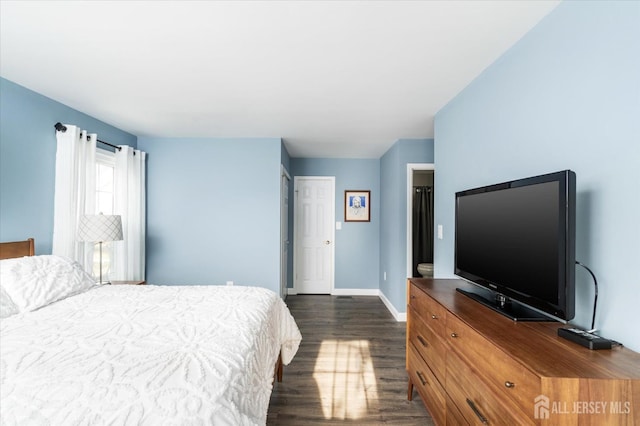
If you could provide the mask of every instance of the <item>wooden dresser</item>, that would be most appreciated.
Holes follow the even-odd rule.
[[[438,425],[488,424],[493,425],[640,425],[640,354],[621,347],[608,350],[591,351],[557,336],[557,329],[563,325],[557,322],[515,322],[455,291],[456,287],[470,289],[471,285],[459,279],[418,279],[408,279],[406,367],[409,375],[408,398],[412,399],[414,386]]]

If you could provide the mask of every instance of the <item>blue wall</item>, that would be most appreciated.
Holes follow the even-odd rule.
[[[407,249],[407,163],[434,163],[434,141],[430,139],[401,140],[396,142],[380,159],[381,169],[381,208],[380,254],[379,289],[399,313],[406,313]],[[436,175],[439,179],[439,166]],[[383,278],[386,271],[386,280]]]
[[[335,230],[335,274],[334,289],[378,289],[378,280],[380,207],[379,188],[380,181],[379,174],[379,159],[325,159],[291,158],[291,176],[335,176],[335,221],[342,222],[342,230]],[[344,222],[344,190],[371,190],[371,221],[364,223]],[[290,256],[289,287],[293,287],[293,253],[290,249]],[[290,198],[290,210],[292,214],[295,199],[292,191]],[[293,239],[293,220],[290,220],[289,236]],[[293,184],[289,187],[293,190]]]
[[[233,281],[238,285],[254,285],[268,288],[279,294],[280,225],[280,168],[283,154],[280,139],[193,139],[140,137],[138,143],[140,148],[148,153],[147,194],[147,281],[153,284],[185,285],[208,284],[223,284],[227,281]]]
[[[115,144],[124,144],[136,147],[137,140],[135,136],[114,127],[5,79],[0,78],[0,241],[22,240],[34,236],[36,245],[36,254],[51,254],[52,244],[56,140],[54,126],[56,122],[76,125],[93,133],[97,133],[100,139]]]
[[[452,277],[453,257],[454,193],[458,190],[565,169],[575,170],[577,177],[577,215],[576,258],[592,268],[600,284],[596,325],[604,336],[618,340],[635,350],[640,350],[640,330],[638,323],[640,272],[640,138],[640,3],[636,2],[563,2],[549,15],[437,114],[435,121],[437,178],[436,182],[435,221],[444,226],[444,240],[436,240],[435,275],[441,277]],[[589,275],[577,268],[577,313],[574,324],[590,328],[593,299],[593,287]]]

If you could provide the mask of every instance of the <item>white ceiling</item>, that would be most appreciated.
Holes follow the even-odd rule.
[[[559,3],[555,1],[239,1],[0,1],[0,72],[1,76],[137,136],[176,137],[282,137],[291,157],[378,158],[399,138],[433,138],[433,115]]]

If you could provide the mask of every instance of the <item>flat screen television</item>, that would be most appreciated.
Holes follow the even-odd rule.
[[[469,290],[458,289],[468,296],[515,320],[525,321],[552,320],[568,321],[574,317],[575,283],[575,173],[568,170],[457,192],[455,211],[455,274],[476,285]]]

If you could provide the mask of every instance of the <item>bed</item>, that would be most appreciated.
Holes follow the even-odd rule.
[[[0,424],[5,425],[178,425],[264,425],[275,375],[281,380],[282,364],[290,363],[302,339],[297,326],[283,301],[272,291],[260,287],[120,285],[98,285],[71,260],[54,256],[33,256],[33,240],[19,243],[0,243],[0,255],[11,259],[0,260],[0,289],[2,300],[0,326]]]

